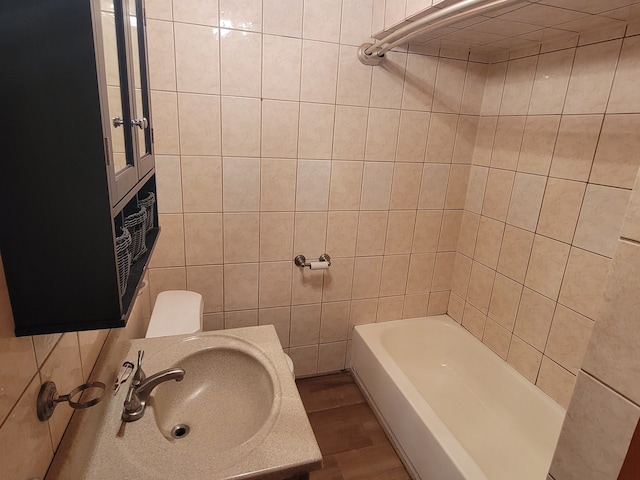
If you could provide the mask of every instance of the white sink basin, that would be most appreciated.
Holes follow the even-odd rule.
[[[186,372],[181,382],[167,381],[157,386],[149,398],[144,416],[121,427],[121,413],[128,388],[122,388],[116,396],[111,396],[92,408],[76,412],[47,475],[47,480],[79,479],[92,480],[115,478],[126,480],[158,480],[182,478],[192,480],[218,480],[258,478],[285,479],[321,467],[322,458],[274,328],[269,325],[190,335],[133,340],[120,349],[114,348],[95,368],[92,379],[110,383],[125,360],[135,362],[138,350],[145,350],[143,368],[148,377],[167,368],[179,367]]]

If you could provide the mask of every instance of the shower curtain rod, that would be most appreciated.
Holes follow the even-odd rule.
[[[379,65],[383,59],[386,52],[397,46],[407,42],[419,35],[431,30],[441,28],[468,18],[499,9],[512,4],[524,2],[522,0],[462,0],[454,4],[439,10],[405,26],[400,28],[372,44],[364,43],[358,48],[358,58],[364,65]]]

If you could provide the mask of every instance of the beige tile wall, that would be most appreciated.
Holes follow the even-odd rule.
[[[217,2],[148,2],[147,9],[160,221],[163,231],[153,258],[149,277],[152,297],[164,289],[191,289],[205,295],[205,329],[274,323],[301,376],[344,369],[351,325],[447,312],[450,282],[480,110],[486,65],[443,56],[392,51],[379,69],[361,65],[356,58],[356,47],[370,35],[373,1],[309,0],[305,2]],[[325,272],[294,267],[293,258],[299,253],[314,261],[324,252],[332,256],[332,267]]]
[[[0,259],[0,462],[3,468],[2,477],[8,480],[24,480],[32,478],[43,478],[56,451],[73,411],[66,403],[59,404],[50,420],[43,422],[39,421],[36,414],[36,399],[42,383],[49,380],[54,381],[60,394],[68,393],[77,386],[87,381],[110,330],[88,331],[15,338],[13,320],[5,278]],[[148,289],[144,288],[134,306],[127,328],[113,332],[134,338],[143,336],[150,313]],[[112,379],[99,379],[107,384]]]
[[[555,50],[542,47],[543,53],[514,54],[490,65],[482,108],[453,275],[449,314],[560,404],[567,407],[600,306],[606,280],[640,162],[637,152],[640,148],[640,104],[634,79],[639,73],[639,36],[617,36],[590,43],[591,36],[579,38],[576,45]],[[637,230],[630,210],[631,223],[626,230]]]

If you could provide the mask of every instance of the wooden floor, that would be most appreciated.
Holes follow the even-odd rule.
[[[411,480],[409,476],[369,406],[349,373],[341,373],[327,376],[298,380],[298,388],[324,459],[323,469],[310,474],[311,480]]]

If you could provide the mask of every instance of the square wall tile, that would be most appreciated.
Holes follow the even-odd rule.
[[[497,169],[490,169],[487,180],[485,193],[482,208],[482,215],[490,217],[503,222],[506,221],[512,189],[515,177],[515,172]]]
[[[319,345],[318,362],[318,373],[322,373],[337,372],[343,370],[345,367],[347,348],[347,344],[346,340],[341,342],[325,343]]]
[[[565,244],[536,234],[531,255],[524,285],[554,300],[558,298],[559,293],[566,265],[569,255],[570,246]]]
[[[323,287],[323,302],[345,301],[351,299],[353,275],[354,271],[354,258],[332,258],[331,262],[331,266],[329,270],[325,271],[325,275]]]
[[[158,196],[158,213],[182,213],[182,186],[181,181],[180,158],[177,156],[165,156],[155,155],[156,180]]]
[[[383,256],[377,256],[375,257],[356,257],[355,261],[354,270],[352,297],[354,299],[374,298],[379,296],[381,276],[382,274]]]
[[[483,97],[487,74],[489,65],[478,63],[469,63],[467,69],[463,96],[461,108],[461,113],[472,115],[479,115],[480,113]]]
[[[484,333],[485,326],[487,319],[486,315],[474,307],[468,302],[465,307],[462,321],[462,325],[477,338],[481,341]]]
[[[154,252],[149,265],[151,268],[158,267],[163,267],[180,266],[185,264],[185,242],[183,216],[180,214],[161,214],[159,220],[159,222],[162,227],[162,235],[160,235],[154,248]]]
[[[388,212],[382,211],[378,212],[366,211],[360,211],[356,248],[356,256],[383,255],[386,236],[388,216]]]
[[[482,116],[479,120],[476,139],[475,141],[472,160],[473,165],[484,166],[489,166],[493,149],[498,120],[498,116],[488,117]]]
[[[613,257],[618,237],[619,238],[625,214],[631,193],[627,190],[589,184],[587,187],[575,234],[574,245],[610,258]]]
[[[390,211],[389,213],[386,236],[385,251],[385,255],[402,254],[407,254],[411,252],[414,233],[416,213],[413,209],[406,211]],[[455,249],[455,243],[457,243],[457,234],[454,243],[453,249]],[[452,236],[457,232],[453,231]],[[458,231],[459,229],[459,220],[458,222]]]
[[[228,264],[224,265],[224,311],[235,310],[252,309],[258,307],[259,264],[249,264]]]
[[[336,95],[337,78],[339,55],[339,44],[314,41],[310,40],[304,40],[302,48],[302,75],[300,91],[300,101],[324,103],[335,103]]]
[[[438,245],[438,252],[443,252],[448,251],[455,252],[458,242],[462,220],[463,210],[445,210],[443,217],[441,230]]]
[[[562,113],[568,84],[575,54],[575,49],[567,49],[540,55],[538,61],[531,99],[527,115],[556,114]]]
[[[445,209],[464,209],[466,194],[470,172],[470,165],[452,165],[450,171],[445,202]]]
[[[466,61],[442,58],[438,59],[438,68],[436,77],[433,104],[433,112],[459,113],[461,104],[467,65]]]
[[[202,213],[200,214],[185,214],[184,219],[185,251],[186,265],[222,264],[223,256],[222,214],[212,214]]]
[[[416,217],[415,230],[413,236],[412,253],[416,253],[437,252],[439,239],[443,216],[444,211],[438,210],[418,210]]]
[[[369,102],[371,107],[400,109],[402,101],[403,87],[402,81],[398,81],[398,72],[402,72],[406,69],[407,53],[395,51],[391,50],[385,54],[385,62],[388,62],[384,69],[373,68],[373,72],[371,93]]]
[[[360,208],[364,210],[389,210],[393,176],[394,164],[386,162],[365,162],[364,167],[362,190],[362,194]]]
[[[587,347],[592,333],[594,322],[588,318],[574,311],[559,304],[556,309],[544,354],[574,374],[577,374],[582,364]]]
[[[537,228],[537,233],[567,243],[571,243],[573,239],[586,187],[585,183],[559,179],[549,178],[547,184],[544,196]]]
[[[297,153],[298,127],[299,103],[293,102],[262,100],[261,157],[284,158],[297,158]]]
[[[291,312],[290,346],[294,347],[299,346],[316,344],[319,343],[319,338],[321,315],[321,304],[315,304],[313,305],[308,305],[292,306]]]
[[[431,163],[451,163],[452,161],[455,142],[458,119],[458,115],[439,113],[435,113],[431,115],[427,140],[426,153],[425,161]]]
[[[184,155],[201,156],[221,156],[221,120],[220,97],[209,95],[178,93],[178,111],[176,116],[179,122],[180,153]],[[154,108],[154,128],[156,128],[156,117]],[[156,132],[155,137],[161,137],[161,132]]]
[[[220,265],[207,265],[205,266],[195,266],[187,267],[186,278],[186,289],[199,293],[203,296],[205,313],[216,312],[220,312],[224,311],[223,282],[227,280],[226,275],[223,281],[223,267]],[[233,275],[228,279],[233,281]]]
[[[504,88],[506,74],[507,70],[508,62],[500,62],[489,65],[486,84],[483,99],[481,111],[481,115],[497,115],[500,111],[500,105]]]
[[[330,176],[331,172],[331,162],[319,160],[300,160],[298,163],[296,199],[296,211],[325,211],[328,209]]]
[[[482,342],[504,360],[507,359],[511,337],[510,332],[489,318],[488,318],[486,322]]]
[[[640,148],[640,140],[637,133],[640,128],[640,114],[634,115],[606,115],[604,121],[589,181],[598,184],[630,189],[633,187],[640,163],[640,158],[637,153]]]
[[[447,313],[448,304],[450,296],[450,291],[445,291],[443,292],[431,292],[429,296],[429,303],[427,313],[427,315],[439,315]],[[407,307],[405,301],[405,314]]]
[[[635,36],[633,37],[628,37],[624,39],[620,56],[617,66],[610,97],[607,108],[607,113],[636,113],[640,111],[640,95],[635,82],[639,66],[637,53],[640,48],[640,37]]]
[[[491,155],[491,159],[490,163],[491,167],[512,170],[516,170],[527,117],[523,116],[500,116],[497,123],[495,138]]]
[[[180,154],[180,145],[178,121],[178,98],[176,93],[155,90],[151,92],[151,104],[153,112],[154,144],[155,154],[163,155]],[[210,131],[215,134],[213,127]]]
[[[283,262],[264,262],[260,264],[259,293],[259,304],[260,308],[283,306],[289,306],[291,303],[291,287],[293,262],[289,261]]]
[[[337,103],[341,105],[348,105],[368,107],[372,80],[373,67],[364,65],[357,59],[357,47],[341,45],[340,49],[337,92]]]
[[[335,160],[331,162],[331,175],[329,199],[329,210],[358,210],[360,206],[361,192],[364,163],[356,161],[337,161]]]
[[[261,97],[262,55],[262,35],[258,33],[252,33],[244,31],[221,28],[220,33],[221,92],[224,95],[231,95],[257,97]]]
[[[575,388],[560,435],[555,453],[549,471],[554,478],[579,479],[594,478],[594,474],[601,478],[616,478],[623,463],[640,414],[640,409],[589,375],[579,372]]]
[[[429,314],[435,315],[437,313],[428,313],[429,294],[424,294],[406,295],[403,308],[403,318],[418,318],[423,317]],[[447,296],[445,305],[440,308],[446,313],[447,310],[448,296]]]
[[[550,176],[555,177],[586,182],[589,178],[603,119],[603,115],[574,115],[570,116],[564,115],[561,120],[550,171]]]
[[[537,55],[509,61],[508,64],[504,88],[500,110],[500,115],[523,115],[527,113],[534,81],[538,59]]]
[[[293,360],[296,378],[318,374],[318,353],[319,345],[308,345],[310,346],[295,347],[291,347],[288,354]]]
[[[380,296],[404,295],[405,291],[409,269],[409,265],[410,255],[390,255],[384,257],[380,290]]]
[[[465,210],[478,214],[481,213],[484,200],[485,190],[488,178],[489,169],[484,167],[474,166],[471,167],[469,178],[469,182],[465,199]]]
[[[406,294],[415,294],[426,293],[430,291],[432,286],[432,281],[435,267],[436,255],[432,253],[426,254],[413,254],[410,256],[410,260],[408,272],[406,275]]]
[[[260,261],[288,260],[294,258],[293,251],[294,225],[294,212],[264,212],[260,214]]]
[[[228,312],[224,313],[223,317],[224,319],[224,325],[225,329],[240,328],[249,327],[258,325],[258,310],[252,309],[254,310],[248,310]]]
[[[467,301],[477,308],[485,315],[488,311],[491,294],[496,272],[477,262],[473,262],[470,276],[468,292],[467,293]]]
[[[442,252],[436,254],[436,261],[432,286],[432,291],[444,291],[451,290],[452,280],[452,274],[457,256],[457,252]]]
[[[340,38],[341,13],[341,0],[305,0],[304,4],[303,27],[303,38],[338,43]]]
[[[182,1],[173,3],[173,17],[174,21],[179,22],[207,25],[218,25],[219,20],[218,13],[218,8],[219,4],[218,0],[204,2],[201,0],[180,0]],[[157,2],[150,2],[151,5]]]
[[[545,176],[517,173],[515,177],[507,219],[507,223],[530,231],[535,231],[537,224],[547,180]]]
[[[326,241],[327,219],[327,212],[296,212],[295,217],[294,246],[294,252],[305,255],[308,259],[313,259],[325,253]]]
[[[625,217],[625,220],[623,224],[622,237],[638,241],[640,241],[640,170],[639,170],[634,189],[631,196]]]
[[[427,136],[430,119],[430,114],[425,112],[416,112],[403,110],[401,112],[398,141],[396,156],[397,161],[406,162],[423,162],[425,157]]]
[[[511,342],[507,358],[507,362],[531,382],[535,384],[543,355],[537,350],[521,339],[517,335],[512,335]]]
[[[350,315],[350,301],[343,302],[323,303],[321,314],[320,339],[321,343],[333,342],[347,340],[348,336],[349,319]]]
[[[224,246],[224,263],[237,263],[258,262],[260,259],[259,251],[260,252],[259,242],[260,236],[260,215],[257,213],[225,213],[223,216]]]
[[[504,232],[503,240],[498,261],[497,271],[520,283],[524,283],[526,273],[532,249],[534,238],[534,234],[518,228],[506,225]]]
[[[364,160],[364,154],[368,116],[368,108],[360,107],[337,105],[336,110],[332,159],[357,160]]]
[[[459,239],[457,247],[457,251],[469,257],[473,258],[474,256],[476,242],[479,228],[480,216],[470,212],[464,211],[461,226]]]
[[[298,38],[302,37],[302,22],[303,2],[296,0],[283,0],[276,2],[263,2],[263,33]]]
[[[299,101],[300,97],[300,88],[302,53],[302,41],[298,38],[291,38],[283,36],[263,35],[262,68],[262,97],[268,99]]]
[[[568,114],[583,114],[604,113],[611,88],[622,43],[621,39],[580,47],[576,51],[563,113]]]
[[[259,0],[243,0],[239,2],[236,0],[218,0],[220,8],[220,25],[231,28],[262,32],[262,2]]]
[[[475,245],[474,259],[490,268],[495,269],[497,265],[505,227],[505,223],[482,216],[479,219],[477,234],[477,239]]]
[[[326,249],[332,257],[350,257],[355,256],[355,250],[357,234],[358,218],[358,211],[329,211],[328,216]]]
[[[157,295],[161,292],[167,290],[183,290],[187,288],[186,275],[186,267],[175,267],[173,268],[151,268],[148,273],[149,282],[150,304],[154,306]]]
[[[576,376],[564,368],[547,357],[543,356],[536,384],[539,388],[564,408],[567,408],[571,398],[576,379]]]
[[[494,320],[503,327],[512,332],[514,327],[523,287],[522,285],[498,273],[495,277],[488,314],[490,318]]]
[[[541,352],[543,352],[550,329],[556,305],[554,301],[537,293],[530,289],[525,287],[522,292],[515,325],[513,333]]]
[[[420,186],[420,193],[418,203],[418,208],[423,209],[443,209],[445,205],[447,188],[451,166],[448,164],[425,164],[422,171],[422,180]]]
[[[219,157],[192,157],[182,156],[181,160],[182,202],[184,212],[209,212],[213,213],[222,211],[222,159]]]
[[[400,115],[400,110],[372,108],[369,111],[369,116],[365,149],[365,159],[372,161],[393,162],[395,158],[399,127]]]
[[[174,22],[176,75],[177,81],[177,90],[181,92],[220,94],[220,74],[219,29],[206,26]]]
[[[295,208],[296,179],[297,173],[297,161],[293,159],[278,159],[262,158],[260,168],[260,211],[265,212],[287,211],[292,212]]]
[[[292,305],[297,305],[317,303],[321,302],[322,298],[322,291],[324,279],[324,270],[315,270],[296,268],[293,270],[292,291]]]
[[[167,21],[155,20],[150,17],[150,8],[147,8],[147,27],[146,31],[147,37],[147,49],[149,69],[149,80],[151,89],[172,91],[176,91],[176,73],[174,39],[173,23]]]
[[[480,120],[480,118],[476,116],[472,116],[460,115],[458,121],[454,150],[452,160],[453,163],[470,165],[472,163],[475,146]]]
[[[402,105],[402,109],[424,111],[430,111],[433,99],[433,94],[438,63],[438,58],[429,56],[413,54],[409,53],[407,59]]]
[[[298,148],[298,157],[308,159],[331,159],[334,126],[335,110],[335,105],[304,103],[300,103],[300,110],[299,131]]]
[[[451,278],[451,291],[466,300],[472,265],[472,260],[464,255],[457,253],[455,256],[455,260],[454,267]]]
[[[547,115],[543,116],[531,116],[527,117],[524,133],[516,171],[542,175],[548,175],[553,155],[554,148],[561,118],[559,115]]]
[[[359,46],[363,40],[367,38],[372,34],[373,0],[368,0],[361,2],[343,2],[342,9],[342,19],[340,41],[341,44],[347,44]]]
[[[261,100],[257,98],[222,97],[222,152],[224,156],[251,156],[256,157],[260,155],[261,137]]]
[[[242,158],[228,157],[223,159],[223,208],[225,212],[258,211],[260,206],[260,160],[256,158]]]
[[[421,164],[409,163],[395,163],[394,168],[390,208],[393,209],[416,209],[418,205],[418,199],[420,191],[420,187],[423,168]]]

